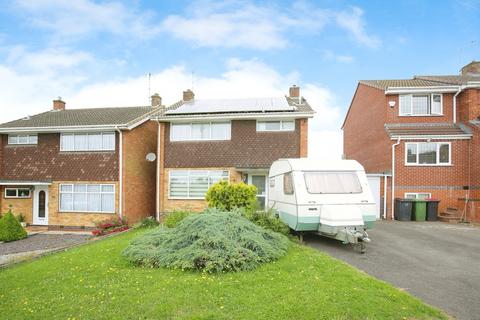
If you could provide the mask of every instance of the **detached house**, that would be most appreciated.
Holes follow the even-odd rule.
[[[480,135],[480,63],[475,61],[462,68],[461,73],[457,75],[427,76],[416,76],[411,79],[389,80],[361,80],[358,85],[343,125],[345,158],[358,160],[371,176],[379,177],[372,189],[377,191],[384,217],[391,218],[394,198],[436,198],[440,200],[440,211],[444,220],[453,220],[466,219],[470,221],[480,221]]]
[[[162,108],[152,119],[158,123],[157,178],[157,216],[178,208],[188,208],[198,211],[206,208],[205,193],[212,184],[222,179],[234,182],[243,182],[255,185],[259,191],[257,196],[260,206],[265,206],[268,186],[267,181],[268,171],[272,162],[280,158],[299,157],[307,157],[308,119],[313,117],[314,112],[305,99],[300,96],[300,87],[294,86],[290,88],[288,96],[269,98],[202,100],[195,98],[193,92],[189,90],[184,92],[182,100],[166,108]]]
[[[122,108],[66,109],[65,103],[59,99],[54,101],[52,110],[0,125],[0,210],[5,213],[11,205],[16,214],[23,213],[28,224],[39,225],[75,227],[91,227],[97,221],[110,217],[114,214],[125,217],[131,224],[155,212],[155,164],[145,159],[146,154],[156,151],[156,124],[149,120],[151,115],[158,110],[158,106]]]

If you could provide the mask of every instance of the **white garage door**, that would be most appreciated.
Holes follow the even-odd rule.
[[[376,204],[376,215],[377,219],[380,219],[380,206],[381,204],[380,199],[381,201],[380,193],[381,189],[380,188],[380,177],[376,176],[369,176],[367,175],[368,180],[373,196],[374,200]]]

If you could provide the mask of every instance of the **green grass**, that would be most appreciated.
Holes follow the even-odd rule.
[[[0,270],[0,318],[5,319],[174,319],[180,318],[197,319],[399,319],[446,319],[445,315],[415,298],[330,257],[303,246],[293,244],[288,254],[276,262],[263,266],[252,272],[212,275],[157,269],[145,269],[132,267],[120,254],[130,241],[144,231],[140,230],[72,249],[66,252],[50,255],[37,260]]]

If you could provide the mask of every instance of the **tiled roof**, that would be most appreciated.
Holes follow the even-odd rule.
[[[425,76],[415,76],[416,79],[421,79],[425,80],[438,82],[450,85],[460,85],[475,81],[480,81],[480,75],[427,75]]]
[[[193,112],[191,114],[182,109],[182,113],[177,114],[173,112],[183,106],[187,106],[188,108],[188,103],[181,100],[169,106],[163,110],[159,110],[157,113],[153,114],[153,117],[165,118],[169,118],[182,117],[186,115],[192,115],[200,117],[207,117],[210,115],[220,116],[225,115],[225,116],[232,115],[252,114],[283,113],[313,113],[314,111],[306,100],[302,97],[300,101],[296,98],[284,97],[289,106],[294,107],[287,110],[270,110],[266,111],[260,107],[256,110],[250,108],[248,111],[244,111],[233,108],[229,108],[228,99],[222,100],[226,102],[225,103],[224,111],[218,112]],[[208,100],[203,100],[203,104],[208,103]],[[218,103],[219,100],[212,100],[212,102]]]
[[[0,125],[0,129],[9,128],[35,128],[58,127],[81,126],[117,126],[128,125],[148,116],[157,110],[150,107],[119,107],[115,108],[100,108],[78,109],[69,109],[58,111],[53,110],[5,123]]]
[[[384,90],[388,89],[390,87],[427,87],[440,86],[445,84],[437,82],[423,79],[392,79],[390,80],[360,80],[359,82],[368,86],[369,86]]]
[[[385,129],[388,134],[391,138],[402,136],[444,136],[467,135],[472,134],[468,127],[460,124],[446,123],[397,123],[395,124],[385,124]]]

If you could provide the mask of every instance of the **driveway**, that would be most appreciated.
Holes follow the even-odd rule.
[[[378,221],[373,230],[369,232],[372,242],[367,245],[367,252],[363,255],[354,251],[351,246],[342,245],[339,241],[314,235],[308,235],[304,237],[305,242],[313,248],[323,251],[356,267],[375,277],[388,282],[405,290],[429,304],[435,306],[460,319],[471,320],[480,319],[480,228],[465,225],[447,224],[439,222],[397,222]]]

